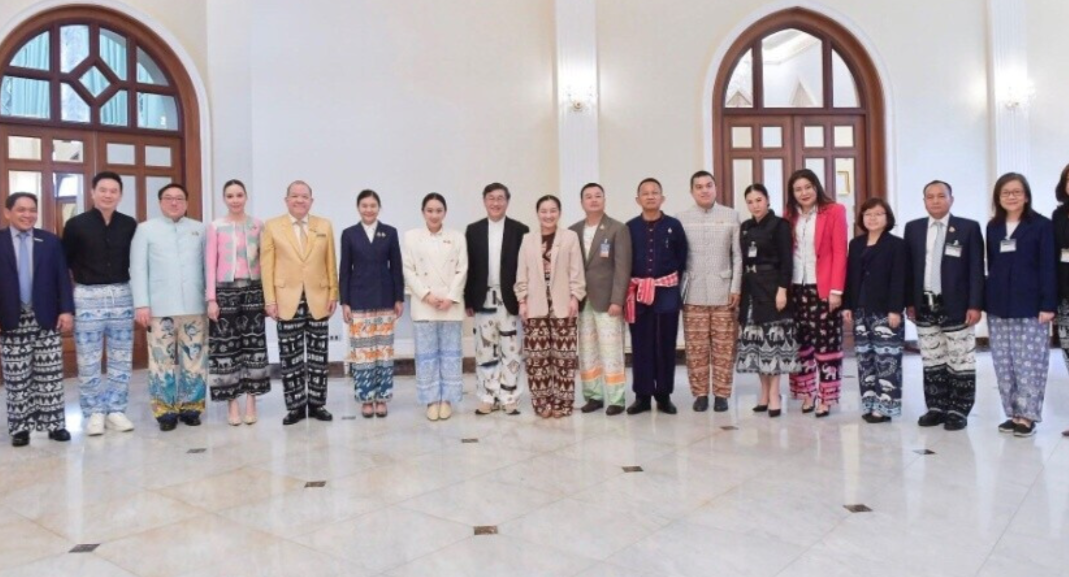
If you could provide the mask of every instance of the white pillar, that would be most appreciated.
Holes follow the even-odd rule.
[[[558,114],[560,193],[563,206],[562,223],[569,224],[583,217],[579,198],[579,190],[584,183],[599,180],[597,40],[596,35],[596,0],[555,0],[557,62],[556,79]]]
[[[1033,89],[1028,74],[1027,49],[1026,0],[987,0],[989,35],[989,73],[993,138],[994,174],[991,180],[1006,172],[1019,172],[1029,176],[1030,161],[1029,107]]]

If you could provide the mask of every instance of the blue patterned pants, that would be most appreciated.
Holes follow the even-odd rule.
[[[75,309],[74,336],[80,385],[80,402],[83,414],[87,417],[97,413],[105,414],[116,412],[124,413],[127,409],[129,384],[131,372],[134,328],[134,314],[132,297],[128,283],[105,285],[77,285],[74,290]],[[107,378],[102,377],[102,356],[106,346]]]
[[[154,416],[159,420],[174,419],[179,415],[197,415],[205,410],[207,359],[207,317],[202,315],[185,315],[170,317],[152,317],[148,333],[149,373],[149,389]]]
[[[462,321],[419,321],[413,323],[415,335],[415,350],[417,393],[418,402],[425,405],[441,401],[456,404],[462,399]]]
[[[1000,318],[988,314],[990,333],[991,352],[1005,415],[1011,418],[1023,418],[1035,422],[1041,422],[1043,404],[1049,365],[1049,323],[1040,324],[1036,318]]]
[[[866,313],[865,309],[857,309],[854,313],[855,352],[857,360],[862,407],[865,413],[877,412],[882,415],[895,417],[901,415],[902,371],[902,356],[904,340],[904,321],[894,330],[888,325],[888,315],[878,315]]]

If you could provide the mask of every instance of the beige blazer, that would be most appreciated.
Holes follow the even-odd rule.
[[[425,227],[406,231],[402,245],[402,259],[406,293],[411,295],[411,313],[413,321],[463,321],[465,316],[464,305],[464,290],[468,270],[467,249],[464,235],[457,231],[442,228],[437,234],[433,234]],[[453,300],[453,304],[447,311],[439,311],[421,300],[429,293]]]
[[[551,252],[550,289],[553,302],[552,317],[565,319],[568,315],[569,301],[572,296],[581,301],[586,297],[586,288],[583,257],[579,237],[571,230],[558,227]],[[526,303],[528,318],[550,316],[543,265],[541,235],[540,229],[525,235],[521,244],[515,289],[517,298],[520,303]]]
[[[315,320],[329,317],[329,302],[338,300],[339,292],[335,251],[335,239],[331,223],[328,219],[309,215],[307,227],[308,244],[301,250],[289,214],[271,219],[265,223],[261,239],[261,254],[262,282],[266,305],[277,304],[280,320],[291,320],[295,315],[303,292],[309,308],[309,313]]]

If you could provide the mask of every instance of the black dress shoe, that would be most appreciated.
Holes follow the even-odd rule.
[[[649,397],[644,398],[638,398],[626,409],[627,415],[634,415],[650,411],[652,407]]]
[[[886,415],[876,416],[872,414],[868,414],[863,417],[868,423],[873,424],[886,423],[891,422],[892,418]],[[818,418],[820,415],[818,413]]]
[[[930,410],[918,419],[918,425],[922,427],[929,427],[936,426],[943,424],[947,421],[947,414],[942,411],[936,411]]]
[[[65,429],[57,429],[59,430],[50,431],[48,434],[49,439],[55,441],[61,442],[65,442],[70,441],[71,437],[70,433]]]
[[[678,410],[676,406],[672,402],[669,398],[663,398],[656,401],[658,411],[667,414],[673,415],[677,414]]]
[[[27,446],[30,441],[30,433],[26,431],[21,432],[17,432],[12,435],[12,446],[17,447]]]
[[[723,397],[714,397],[714,412],[726,412],[729,407],[728,403],[728,399]]]
[[[693,410],[696,412],[704,412],[708,410],[709,405],[708,396],[700,396],[695,399],[693,406]]]
[[[184,424],[188,426],[201,426],[200,413],[184,413],[179,416],[179,420]]]
[[[589,413],[597,411],[602,409],[604,405],[603,401],[591,399],[586,402],[580,409],[582,413]]]
[[[158,421],[160,430],[164,432],[167,432],[175,430],[177,426],[177,419],[164,419]]]
[[[606,410],[606,416],[613,416],[618,415],[626,411],[622,405],[610,405]]]
[[[308,417],[321,421],[333,421],[333,416],[324,406],[309,406],[308,411]]]
[[[303,420],[306,416],[306,410],[303,406],[299,408],[289,411],[284,418],[282,422],[284,426],[293,425]]]
[[[967,427],[967,418],[957,414],[948,414],[943,428],[948,431],[956,431],[961,430]]]
[[[769,410],[769,408],[767,404],[763,404],[765,405],[757,405],[752,408],[752,411],[756,413],[764,412]]]

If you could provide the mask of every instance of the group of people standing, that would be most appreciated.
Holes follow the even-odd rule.
[[[805,168],[790,175],[783,218],[773,213],[767,188],[753,183],[744,193],[750,219],[719,203],[714,175],[700,170],[689,179],[694,205],[674,218],[660,210],[665,199],[661,182],[647,177],[636,188],[640,215],[624,223],[607,216],[605,189],[593,182],[580,189],[584,219],[562,228],[560,199],[549,194],[536,201],[537,231],[506,215],[512,194],[504,184],[492,183],[482,190],[487,216],[461,232],[446,228],[447,200],[436,192],[422,198],[423,226],[403,234],[378,220],[382,199],[371,189],[357,194],[360,222],[342,232],[340,267],[330,220],[311,215],[312,188],[296,180],[285,191],[286,214],[263,223],[245,213],[248,191],[238,179],[224,184],[227,214],[207,225],[187,217],[188,191],[176,182],[157,191],[162,216],[141,224],[116,210],[124,192],[120,175],[103,171],[92,180],[92,209],[67,221],[62,239],[37,228],[37,198],[28,193],[9,194],[4,209],[9,226],[0,236],[0,344],[12,444],[28,445],[30,430],[47,431],[51,440],[69,441],[63,414],[61,333],[73,330],[87,435],[134,429],[126,415],[135,322],[146,329],[152,409],[161,430],[199,425],[207,396],[228,403],[228,424],[256,423],[256,398],[271,390],[264,319],[276,320],[287,426],[309,417],[327,422],[328,321],[340,302],[348,330],[350,375],[363,417],[386,417],[393,390],[393,330],[410,294],[418,399],[430,421],[449,419],[462,396],[462,327],[465,316],[474,317],[478,415],[518,414],[524,373],[536,415],[555,419],[572,414],[578,370],[586,413],[678,412],[673,402],[677,334],[682,316],[688,379],[697,412],[728,410],[735,372],[759,374],[761,389],[754,411],[781,416],[780,376],[788,373],[791,395],[802,400],[801,412],[825,418],[840,398],[844,323],[853,329],[864,421],[882,424],[901,414],[903,313],[917,324],[927,410],[918,424],[963,430],[975,399],[975,324],[988,312],[992,356],[1007,419],[998,430],[1020,436],[1032,436],[1041,417],[1047,375],[1050,322],[1057,316],[1060,339],[1069,355],[1069,166],[1059,181],[1053,222],[1033,211],[1031,190],[1024,175],[1009,173],[995,183],[986,247],[977,222],[950,215],[954,195],[949,183],[934,180],[922,190],[928,217],[907,223],[903,239],[891,234],[896,218],[885,200],[871,197],[858,210],[859,235],[847,243],[846,210],[825,192],[817,175]],[[625,410],[624,326],[631,328],[633,401]]]

